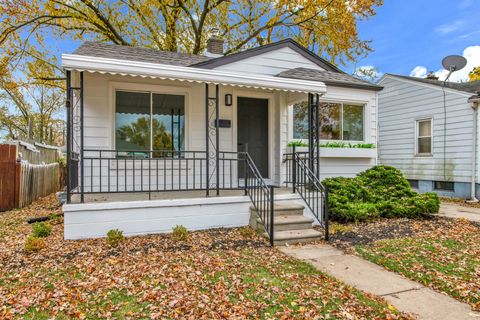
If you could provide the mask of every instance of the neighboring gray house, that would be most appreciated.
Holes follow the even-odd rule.
[[[433,79],[424,79],[390,74],[386,74],[378,83],[385,88],[379,95],[379,163],[393,166],[403,171],[412,186],[421,192],[434,191],[441,195],[469,199],[480,198],[480,188],[477,182],[479,177],[478,116],[477,109],[479,97],[480,81],[461,83],[444,82]]]

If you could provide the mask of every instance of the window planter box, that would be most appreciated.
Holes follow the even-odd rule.
[[[323,158],[377,158],[377,148],[336,148],[320,147],[320,157]],[[308,147],[296,147],[296,152],[308,152]],[[287,152],[292,152],[293,147],[287,147]]]

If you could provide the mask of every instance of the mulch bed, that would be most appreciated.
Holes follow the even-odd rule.
[[[53,195],[37,202],[26,208],[0,214],[0,318],[57,319],[166,319],[321,319],[412,319],[407,315],[400,313],[381,299],[358,291],[316,270],[309,265],[289,257],[274,249],[259,235],[240,229],[220,229],[189,233],[189,239],[182,241],[174,240],[171,235],[154,235],[128,238],[116,248],[110,248],[104,238],[78,241],[63,241],[63,222],[61,218],[50,221],[54,231],[46,238],[46,247],[35,253],[27,254],[24,249],[25,240],[33,228],[25,222],[29,218],[61,213]]]
[[[370,222],[355,224],[346,224],[352,230],[344,232],[341,231],[335,232],[335,226],[332,228],[334,233],[330,235],[332,245],[348,253],[355,253],[354,247],[358,245],[366,245],[378,241],[388,239],[395,239],[409,237],[413,237],[421,233],[429,232],[438,229],[450,229],[458,223],[453,219],[438,217],[431,217],[433,218],[423,220],[401,219],[384,219]]]

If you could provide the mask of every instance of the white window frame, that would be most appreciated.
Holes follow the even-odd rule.
[[[186,141],[186,115],[187,95],[180,93],[179,94],[167,92],[162,92],[150,90],[135,90],[129,89],[115,88],[113,89],[114,99],[113,105],[114,113],[114,119],[113,123],[114,131],[113,135],[114,147],[116,151],[116,129],[117,131],[115,118],[116,110],[116,93],[119,92],[136,93],[140,93],[149,94],[150,100],[150,150],[152,150],[153,138],[152,125],[153,119],[152,115],[153,109],[153,94],[162,95],[176,95],[184,97],[184,126],[183,130],[184,138],[183,144],[185,151]]]
[[[190,150],[190,108],[191,88],[186,86],[173,86],[166,84],[136,83],[112,81],[109,84],[109,100],[108,104],[110,109],[111,125],[110,129],[111,135],[110,139],[111,149],[116,151],[116,138],[115,140],[116,132],[115,117],[116,109],[116,91],[138,92],[160,94],[182,95],[185,97],[184,104],[184,150]]]
[[[433,118],[429,117],[430,118],[426,118],[416,119],[415,122],[415,144],[414,142],[415,148],[415,156],[420,157],[432,157],[433,155]],[[431,139],[430,148],[430,152],[428,153],[420,153],[419,150],[419,144],[418,142],[419,138],[426,138],[428,137]],[[419,126],[421,122],[427,122],[425,121],[430,121],[430,134],[429,136],[420,136],[419,133]]]
[[[334,142],[355,143],[364,143],[367,141],[366,137],[367,133],[366,114],[367,103],[352,102],[329,100],[320,100],[319,103],[336,104],[340,105],[340,139],[324,139],[320,138],[320,142]],[[363,108],[362,115],[363,131],[362,135],[364,140],[344,140],[343,137],[344,115],[344,105],[354,106],[358,106]],[[300,101],[291,102],[290,105],[292,108],[292,137],[293,137],[295,128],[294,126],[295,116],[293,112],[294,105],[300,103],[304,102],[304,100],[298,100]],[[301,140],[307,140],[309,139],[300,139]],[[298,140],[299,138],[292,138]]]

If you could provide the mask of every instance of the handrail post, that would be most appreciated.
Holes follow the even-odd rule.
[[[248,177],[248,167],[247,169],[248,163],[248,159],[247,154],[245,154],[244,175],[244,189],[245,195],[248,195],[248,183],[247,185]]]
[[[273,246],[274,246],[274,186],[272,185],[269,186],[270,190],[270,215],[269,219],[270,219],[269,231],[270,235],[269,234],[270,241],[270,245]]]
[[[292,154],[292,193],[295,193],[296,191],[296,171],[296,147],[297,146],[293,145]]]
[[[329,215],[328,196],[328,190],[325,186],[325,197],[324,202],[325,200],[324,209],[324,215],[325,237],[325,241],[329,241]]]

